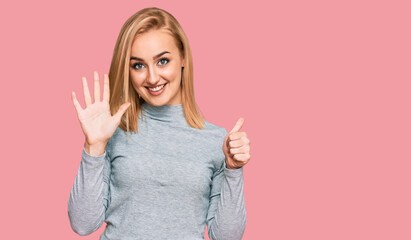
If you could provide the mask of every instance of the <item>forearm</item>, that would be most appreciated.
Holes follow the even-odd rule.
[[[210,224],[209,229],[209,237],[213,240],[218,240],[222,239],[227,240],[237,240],[241,239],[245,229],[246,223],[246,213],[244,196],[243,191],[243,169],[241,168],[232,170],[225,168],[224,171],[225,177],[222,184],[220,199],[218,203],[218,207],[213,220]]]
[[[105,180],[103,175],[106,153],[104,152],[99,156],[92,156],[87,153],[83,147],[82,157],[74,183],[72,187],[68,202],[68,214],[72,229],[80,235],[88,235],[98,229],[104,221],[107,204],[107,190]]]

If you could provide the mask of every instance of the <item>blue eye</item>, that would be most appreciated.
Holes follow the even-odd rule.
[[[162,66],[166,65],[169,61],[170,60],[164,57],[162,58],[161,58],[159,62],[162,62],[163,60],[167,61],[165,63],[163,62],[165,64],[161,64]]]
[[[170,60],[167,58],[164,57],[160,59],[158,63],[161,63],[158,65],[162,66],[166,65]],[[138,63],[133,64],[132,67],[137,70],[139,70],[145,65],[143,64],[138,62]]]
[[[143,66],[143,64],[139,63],[137,63],[133,65],[133,68],[137,70],[142,69],[140,68],[135,67],[137,66]]]

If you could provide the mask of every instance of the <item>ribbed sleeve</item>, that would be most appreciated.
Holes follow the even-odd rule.
[[[106,146],[106,150],[101,156],[95,156],[89,155],[83,147],[82,158],[78,170],[68,201],[68,214],[71,226],[74,232],[84,236],[92,233],[100,227],[105,219],[105,212],[108,207],[110,201],[109,182],[110,165],[109,154]]]
[[[243,191],[244,180],[243,179],[243,168],[231,169],[226,168],[226,164],[224,160],[221,168],[216,171],[213,175],[213,177],[210,198],[210,204],[207,217],[208,235],[211,240],[238,240],[242,238],[246,224],[246,216],[245,201]]]

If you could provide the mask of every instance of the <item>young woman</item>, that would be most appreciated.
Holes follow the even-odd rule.
[[[207,224],[210,239],[241,239],[246,225],[246,214],[243,190],[243,166],[250,160],[250,142],[245,132],[239,132],[245,119],[241,118],[230,132],[203,119],[196,105],[194,97],[192,55],[186,36],[177,20],[169,13],[159,8],[146,8],[136,13],[127,20],[121,30],[115,47],[109,75],[104,75],[103,99],[100,98],[99,74],[94,71],[94,104],[91,99],[86,79],[82,78],[86,109],[82,108],[73,91],[72,98],[85,138],[81,161],[68,201],[68,215],[72,229],[79,235],[88,235],[97,230],[105,220],[107,227],[99,239],[151,239],[204,239],[205,224]]]

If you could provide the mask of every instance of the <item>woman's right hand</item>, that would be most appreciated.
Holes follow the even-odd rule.
[[[72,93],[72,100],[77,112],[79,121],[84,134],[85,134],[86,141],[85,145],[94,146],[98,145],[103,146],[103,151],[104,153],[104,148],[108,141],[112,136],[119,125],[122,116],[130,105],[130,103],[126,103],[122,104],[117,112],[114,116],[111,115],[109,101],[110,96],[109,81],[108,75],[104,73],[104,78],[103,101],[100,100],[100,87],[99,74],[94,71],[94,103],[92,103],[87,81],[85,77],[82,78],[83,88],[86,107],[85,109],[82,108],[77,99],[74,90]]]

